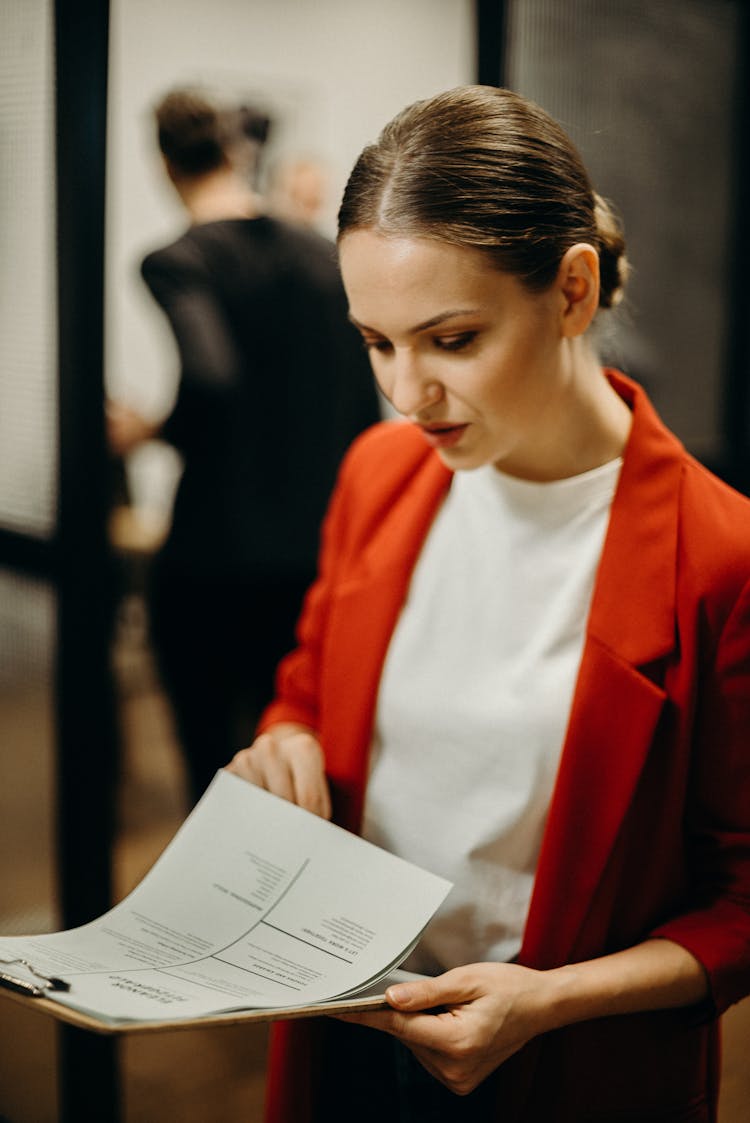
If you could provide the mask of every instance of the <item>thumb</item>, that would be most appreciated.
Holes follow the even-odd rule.
[[[396,1009],[406,1011],[418,1011],[430,1009],[467,1000],[471,996],[466,986],[461,984],[452,970],[438,976],[406,983],[398,983],[387,988],[385,995],[387,1002]]]

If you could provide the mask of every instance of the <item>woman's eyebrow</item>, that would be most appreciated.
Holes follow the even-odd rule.
[[[474,308],[466,308],[462,309],[453,309],[436,315],[408,329],[406,334],[415,334],[438,325],[452,318],[468,315],[477,314],[482,309]],[[374,334],[381,334],[375,329],[367,326],[359,321],[349,312],[349,319],[359,330],[370,332]]]

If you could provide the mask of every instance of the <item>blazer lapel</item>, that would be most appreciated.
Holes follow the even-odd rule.
[[[567,961],[573,951],[646,760],[666,696],[658,683],[658,664],[675,649],[675,580],[678,508],[683,449],[659,421],[644,394],[629,381],[610,373],[610,381],[633,409],[634,418],[593,595],[585,643],[556,785],[542,844],[520,961],[544,969]]]
[[[377,693],[386,653],[402,607],[416,561],[433,520],[452,480],[452,473],[433,455],[425,458],[419,470],[384,515],[354,571],[337,591],[328,624],[331,638],[326,660],[323,696],[330,694],[333,703],[322,708],[329,719],[321,729],[336,820],[351,830],[359,829],[364,796]],[[346,693],[340,691],[340,683],[347,683]]]
[[[593,640],[586,643],[560,769],[544,835],[520,961],[541,968],[552,967],[568,961],[638,781],[662,709],[664,691]]]

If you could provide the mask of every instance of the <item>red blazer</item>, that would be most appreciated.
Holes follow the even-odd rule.
[[[606,375],[635,413],[596,582],[572,710],[544,837],[519,961],[541,970],[602,955],[660,934],[684,945],[705,965],[712,996],[705,1008],[614,1017],[581,1024],[538,1038],[499,1069],[503,1123],[632,1120],[706,1121],[715,1119],[717,1059],[716,1015],[750,991],[750,503],[699,466],[658,419],[642,389],[612,370]],[[361,437],[349,452],[327,517],[319,579],[310,591],[299,627],[299,647],[280,666],[277,698],[264,715],[263,726],[279,721],[300,721],[320,731],[338,822],[354,831],[359,827],[378,683],[387,648],[422,544],[452,475],[410,424],[386,421]],[[266,1119],[271,1123],[305,1123],[314,1093],[314,1043],[321,1024],[291,1022],[275,1027]]]

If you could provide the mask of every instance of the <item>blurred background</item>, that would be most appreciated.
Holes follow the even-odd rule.
[[[143,592],[151,558],[164,538],[181,464],[172,447],[153,439],[119,462],[106,450],[104,399],[114,395],[157,423],[174,401],[179,366],[171,332],[138,275],[143,254],[178,235],[185,222],[160,168],[150,111],[172,85],[202,83],[265,108],[273,122],[259,184],[277,213],[292,216],[289,170],[304,163],[306,190],[317,198],[305,221],[332,237],[339,195],[357,153],[401,106],[450,86],[475,81],[507,85],[538,101],[565,125],[584,155],[596,186],[622,213],[634,273],[626,303],[601,331],[601,354],[644,383],[664,418],[700,459],[743,491],[749,487],[747,212],[749,13],[740,0],[314,0],[0,0],[0,934],[43,932],[86,922],[123,896],[151,865],[188,811],[184,769],[149,645]],[[189,1031],[115,1043],[60,1027],[9,1002],[0,1002],[0,1120],[12,1123],[259,1120],[266,1044],[262,1028]],[[721,1123],[745,1123],[750,1092],[745,1066],[750,1018],[745,1002],[728,1015]]]

